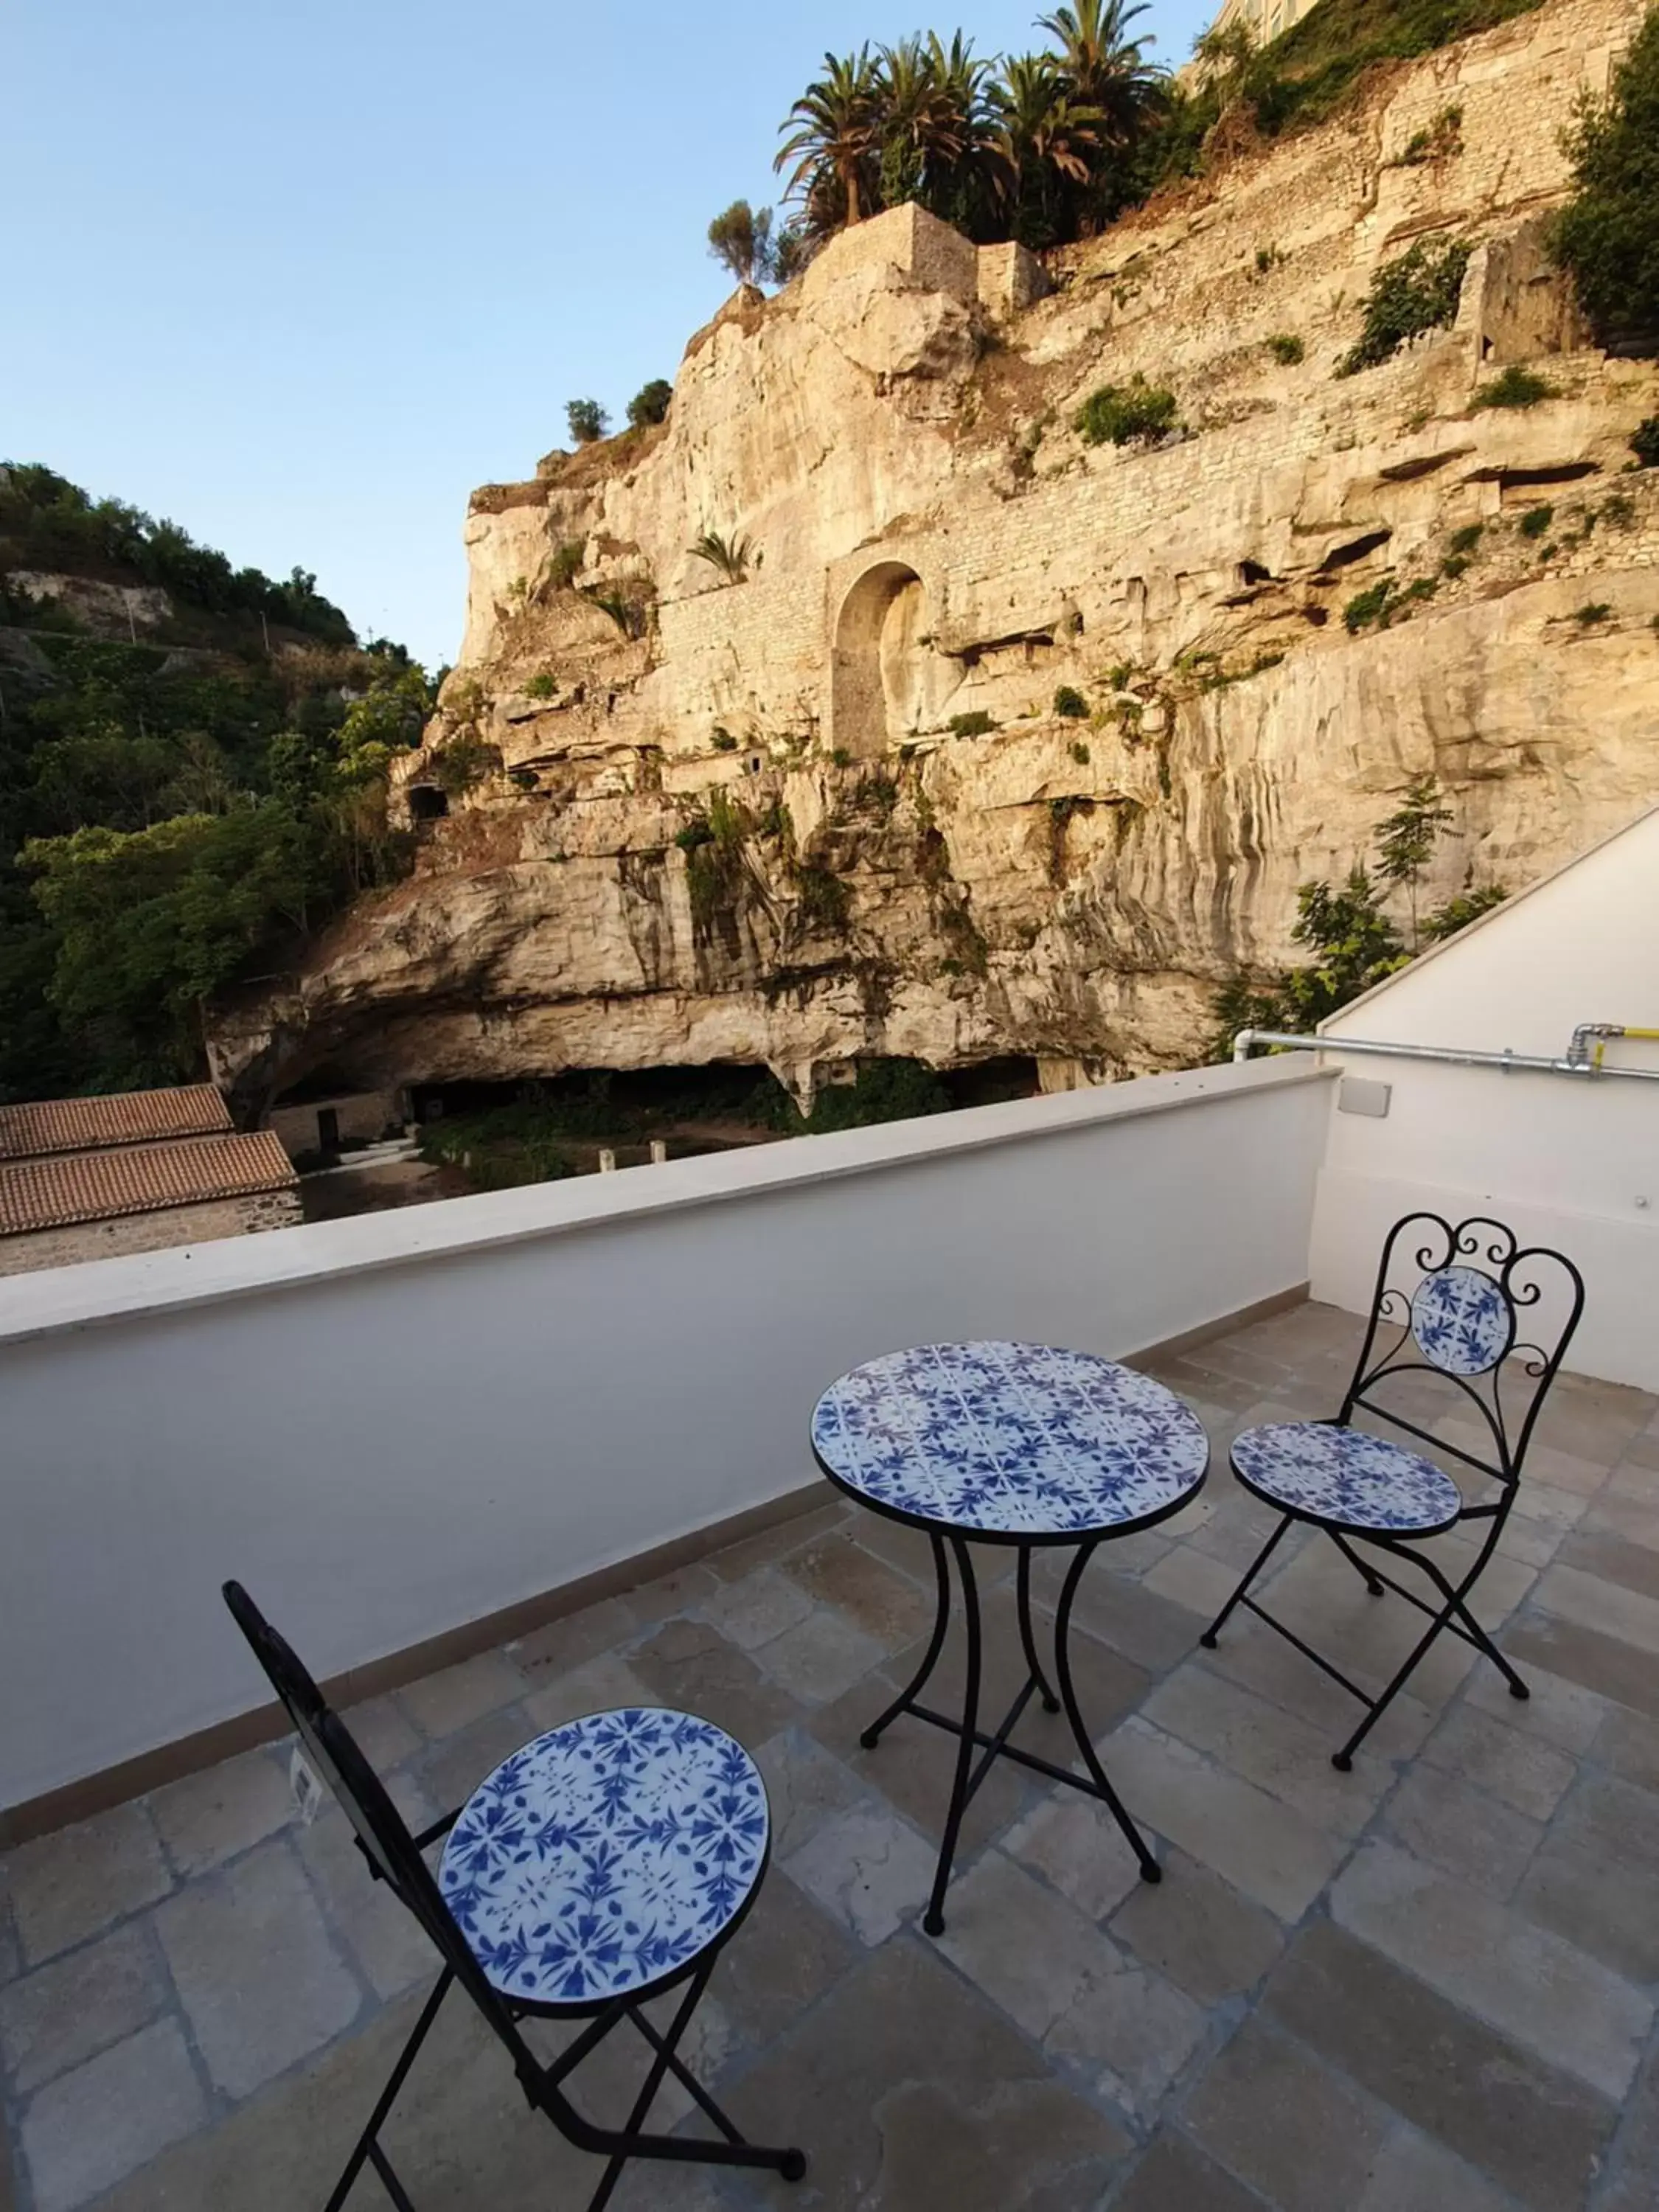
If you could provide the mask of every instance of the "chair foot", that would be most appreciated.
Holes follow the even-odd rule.
[[[876,1729],[867,1729],[860,1734],[860,1741],[862,1747],[867,1750],[872,1750],[878,1747],[880,1740],[880,1731]]]
[[[1530,1690],[1527,1684],[1519,1680],[1510,1683],[1510,1695],[1518,1700],[1525,1701],[1530,1698]]]
[[[929,1936],[936,1938],[943,1935],[946,1925],[942,1913],[931,1909],[924,1917],[922,1923],[925,1931]]]
[[[1142,1863],[1140,1869],[1141,1879],[1150,1884],[1160,1884],[1164,1877],[1162,1866],[1151,1860]]]
[[[1051,1695],[1045,1694],[1043,1700],[1043,1710],[1049,1714],[1059,1714],[1062,1709],[1060,1702]]]
[[[1200,1636],[1200,1642],[1203,1648],[1212,1650],[1218,1649],[1218,1638],[1213,1633],[1206,1632]]]
[[[784,2179],[792,2183],[798,2182],[805,2175],[807,2161],[805,2154],[798,2148],[791,2148],[780,2163],[779,2171]]]
[[[1352,1759],[1351,1755],[1345,1752],[1339,1752],[1332,1755],[1332,1765],[1338,1771],[1345,1773],[1352,1771]]]

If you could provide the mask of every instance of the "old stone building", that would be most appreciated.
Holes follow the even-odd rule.
[[[1659,407],[1659,370],[1589,347],[1542,242],[1568,179],[1560,134],[1582,90],[1600,90],[1640,15],[1639,0],[1554,0],[1496,30],[1377,73],[1336,118],[1238,158],[1039,266],[1013,248],[981,251],[912,207],[855,226],[775,299],[743,289],[689,345],[665,424],[544,460],[532,479],[487,487],[472,501],[466,641],[404,788],[433,793],[413,878],[359,903],[314,945],[296,982],[225,1010],[215,1073],[256,1103],[325,1064],[363,1087],[673,1064],[765,1063],[803,1095],[836,1066],[889,1053],[950,1068],[1009,1054],[1036,1057],[1050,1084],[1184,1064],[1204,1051],[1220,982],[1292,958],[1298,884],[1347,874],[1413,777],[1434,774],[1455,818],[1420,890],[1426,902],[1494,884],[1516,891],[1650,800],[1659,696],[1659,471],[1629,471],[1632,432]],[[1377,271],[1420,244],[1466,255],[1455,317],[1361,374],[1343,374]],[[1078,418],[1091,393],[1139,379],[1173,401],[1164,435],[1089,445]],[[1537,404],[1485,407],[1483,386],[1519,362],[1545,378]],[[692,550],[712,532],[727,547],[725,571]]]
[[[1320,3],[1318,0],[1225,0],[1209,27],[1212,33],[1222,33],[1237,27],[1248,31],[1256,46],[1268,44],[1292,27]]]
[[[210,1085],[0,1107],[0,1276],[294,1225],[302,1218],[297,1177],[272,1133],[235,1133],[222,1097]]]

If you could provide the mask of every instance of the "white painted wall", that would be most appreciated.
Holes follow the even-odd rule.
[[[976,1335],[1020,1335],[1118,1354],[1149,1346],[1302,1284],[1332,1085],[1310,1064],[1283,1060],[1172,1077],[200,1248],[62,1270],[0,1287],[0,1806],[17,1803],[262,1703],[261,1684],[221,1607],[220,1582],[240,1577],[324,1675],[365,1663],[795,1489],[814,1479],[806,1425],[818,1392],[853,1363],[909,1342]]]
[[[1489,1210],[1528,1240],[1558,1247],[1576,1261],[1587,1279],[1587,1313],[1569,1358],[1579,1371],[1659,1390],[1659,1085],[1355,1058],[1344,1063],[1353,1076],[1393,1086],[1386,1120],[1335,1113],[1319,1192],[1311,1262],[1314,1296],[1361,1311],[1370,1302],[1376,1255],[1389,1224],[1419,1205],[1451,1216]],[[1595,1020],[1659,1028],[1659,811],[1654,812],[1356,1003],[1325,1025],[1328,1035],[1565,1057],[1576,1025]],[[1659,1068],[1659,1046],[1631,1041],[1608,1046],[1610,1063]]]

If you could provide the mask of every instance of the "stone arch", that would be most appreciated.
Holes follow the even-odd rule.
[[[932,724],[944,702],[963,680],[961,665],[932,649],[928,592],[915,569],[902,561],[888,560],[871,567],[854,580],[841,605],[832,649],[830,744],[854,757],[874,757]]]

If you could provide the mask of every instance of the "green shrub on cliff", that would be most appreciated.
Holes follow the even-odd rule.
[[[1091,394],[1073,419],[1073,425],[1085,445],[1097,446],[1108,442],[1118,447],[1159,437],[1176,427],[1177,403],[1174,392],[1166,388],[1152,386],[1138,373],[1127,386],[1104,386]]]
[[[1517,363],[1505,368],[1498,376],[1477,390],[1471,404],[1473,410],[1528,409],[1559,394],[1557,386],[1540,375]]]
[[[647,383],[628,404],[627,419],[631,428],[638,429],[661,423],[666,419],[673,397],[673,386],[667,380],[657,379]]]
[[[1338,366],[1337,375],[1346,378],[1386,362],[1409,341],[1432,330],[1449,326],[1455,319],[1463,281],[1474,248],[1470,241],[1452,240],[1436,246],[1424,240],[1376,271],[1363,306],[1361,335]]]
[[[1409,963],[1422,947],[1453,936],[1508,896],[1497,884],[1466,890],[1419,919],[1418,896],[1420,882],[1442,836],[1455,824],[1432,774],[1411,781],[1396,811],[1374,827],[1374,861],[1356,863],[1342,884],[1315,879],[1300,885],[1292,939],[1313,955],[1306,964],[1258,979],[1236,975],[1216,994],[1212,1007],[1218,1027],[1208,1048],[1212,1060],[1229,1059],[1237,1031],[1248,1027],[1299,1035],[1310,1033],[1328,1017]],[[1409,902],[1409,938],[1386,911],[1389,894],[1403,890]]]
[[[1604,99],[1582,97],[1567,141],[1577,190],[1553,226],[1550,242],[1553,257],[1571,275],[1580,301],[1601,339],[1659,349],[1659,6],[1650,9]]]
[[[609,416],[598,401],[590,398],[569,400],[566,410],[569,432],[574,441],[579,446],[598,442],[606,436],[609,426]]]

